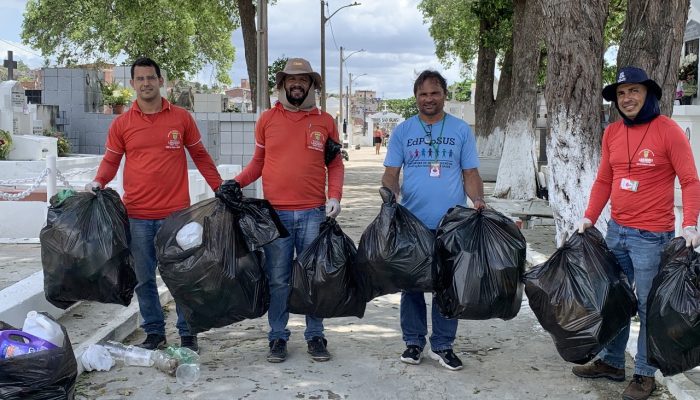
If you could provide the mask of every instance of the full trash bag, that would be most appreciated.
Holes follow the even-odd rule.
[[[434,234],[422,222],[403,206],[399,204],[390,189],[383,187],[379,190],[383,203],[378,216],[367,226],[360,239],[357,256],[357,269],[364,280],[365,300],[368,301],[376,297],[405,290],[410,291],[430,292],[433,290],[432,267],[434,260]]]
[[[249,245],[239,222],[245,218],[246,209],[252,202],[247,203],[246,207],[240,206],[240,211],[233,211],[220,197],[200,202],[165,219],[156,236],[155,242],[160,274],[180,308],[193,334],[228,325],[246,319],[257,318],[265,314],[269,306],[269,288],[264,269],[264,256],[262,249]],[[184,250],[177,244],[177,233],[190,222],[196,222],[203,226],[201,245]],[[261,223],[259,230],[272,229],[276,231],[261,233],[260,237],[274,238],[280,235],[273,222]],[[252,239],[259,246],[264,244]]]
[[[321,226],[318,237],[298,256],[293,265],[288,302],[289,311],[296,314],[312,315],[319,318],[325,318],[355,316],[359,318],[363,317],[366,305],[364,298],[364,293],[361,287],[362,281],[358,276],[355,265],[355,260],[357,251],[354,242],[344,234],[335,218],[328,218]]]
[[[494,210],[479,210],[457,206],[450,209],[442,219],[437,230],[436,243],[436,253],[437,261],[434,274],[435,298],[442,314],[447,318],[474,319],[478,320],[496,318],[507,320],[516,316],[520,308],[523,290],[522,277],[525,269],[526,253],[526,241],[519,229],[509,218]]]
[[[648,357],[651,364],[657,366],[664,376],[677,374],[700,365],[700,254],[687,247],[683,238],[674,238],[665,249],[662,259],[660,272],[654,279],[647,301],[647,335]]]
[[[79,192],[60,201],[58,195],[52,197],[47,217],[47,225],[40,231],[41,254],[44,277],[44,290],[46,299],[57,307],[65,309],[77,301],[84,300],[129,305],[137,282],[129,249],[130,233],[126,210],[118,194],[113,190],[108,188],[94,192]]]
[[[579,364],[584,364],[589,361],[624,328],[629,324],[630,318],[637,312],[637,300],[615,257],[606,245],[602,235],[596,228],[590,227],[582,234],[576,232],[545,262],[533,268],[525,274],[525,290],[531,308],[542,326],[552,337],[558,352],[564,360]]]
[[[64,340],[61,347],[26,354],[0,360],[0,399],[7,400],[62,400],[73,399],[75,394],[75,386],[78,373],[77,364],[68,333],[62,325]],[[0,320],[0,330],[16,329]],[[53,320],[48,314],[42,313]]]

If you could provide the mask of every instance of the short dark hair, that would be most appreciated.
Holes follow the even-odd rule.
[[[157,63],[153,60],[149,58],[145,57],[139,57],[132,63],[131,68],[131,79],[135,78],[134,77],[134,70],[136,66],[150,67],[154,67],[158,78],[161,78],[161,73],[160,68]]]
[[[438,81],[439,84],[442,88],[445,94],[447,94],[447,84],[446,80],[439,72],[432,70],[425,70],[415,79],[414,85],[413,92],[414,90],[414,97],[416,94],[418,89],[425,81],[433,79]]]

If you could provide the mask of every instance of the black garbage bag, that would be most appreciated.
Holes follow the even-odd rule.
[[[64,341],[62,347],[40,351],[0,360],[0,399],[7,400],[69,400],[74,398],[76,381],[78,373],[76,360],[68,334],[65,327],[61,326],[64,336]],[[0,330],[10,330],[17,329],[1,321],[0,320]],[[49,314],[41,313],[54,320]]]
[[[521,306],[523,288],[522,277],[525,269],[526,255],[526,241],[519,229],[509,218],[494,210],[479,210],[457,206],[450,209],[442,219],[437,230],[436,243],[436,259],[434,274],[435,298],[442,314],[447,318],[474,319],[478,320],[496,318],[507,320],[516,316]]]
[[[288,302],[289,311],[296,314],[312,315],[319,318],[325,318],[355,316],[359,318],[363,317],[366,305],[364,298],[364,292],[361,287],[362,281],[357,275],[355,260],[357,251],[354,242],[348,236],[344,234],[336,220],[332,218],[328,218],[320,227],[319,236],[298,256],[293,265]]]
[[[340,143],[336,142],[330,138],[328,138],[325,145],[324,152],[324,161],[326,165],[330,164],[334,160],[337,155],[341,153],[341,149],[342,147]]]
[[[601,233],[592,226],[582,234],[576,232],[545,262],[533,268],[525,274],[525,290],[531,308],[542,326],[552,337],[558,352],[564,360],[579,364],[584,364],[596,356],[620,331],[626,327],[637,309],[637,300],[615,257],[607,247]]]
[[[254,198],[248,198],[243,196],[241,188],[238,182],[234,180],[226,180],[216,191],[215,196],[223,201],[229,209],[237,215],[239,225],[246,242],[251,249],[259,248],[271,242],[279,237],[288,237],[289,234],[271,205],[267,200]]]
[[[700,254],[687,247],[683,238],[675,238],[668,245],[662,258],[661,270],[654,280],[647,301],[647,345],[649,363],[658,367],[664,376],[677,374],[700,365]]]
[[[434,234],[422,222],[403,206],[397,203],[394,195],[387,187],[381,187],[380,192],[383,202],[378,216],[367,226],[360,239],[357,256],[357,269],[364,280],[365,300],[368,301],[376,297],[405,290],[410,291],[430,292],[433,290],[432,267],[434,260]]]
[[[200,202],[165,219],[156,236],[155,243],[160,274],[181,310],[193,334],[228,325],[246,319],[257,318],[265,314],[269,306],[269,290],[264,268],[264,256],[261,249],[250,250],[239,224],[240,214],[233,211],[218,197]],[[202,240],[200,245],[185,250],[177,243],[177,235],[181,228],[194,221],[202,226]]]
[[[58,195],[52,197],[47,217],[47,225],[40,231],[41,254],[44,277],[44,290],[46,299],[57,307],[65,309],[77,301],[84,300],[129,305],[137,282],[128,245],[130,241],[129,222],[125,208],[118,194],[113,190],[108,188],[94,192],[80,192],[59,201]]]

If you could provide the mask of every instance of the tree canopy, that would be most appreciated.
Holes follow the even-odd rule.
[[[400,115],[407,119],[414,115],[418,114],[418,109],[416,103],[415,97],[412,97],[404,99],[394,99],[384,100],[387,106],[390,111]]]
[[[81,62],[113,62],[123,56],[129,62],[140,56],[147,56],[157,61],[170,78],[179,79],[199,71],[208,63],[215,68],[218,82],[230,84],[229,70],[233,62],[235,51],[231,43],[231,33],[240,25],[236,6],[230,2],[214,0],[184,0],[180,1],[162,0],[133,0],[115,1],[93,0],[28,0],[25,10],[21,36],[24,43],[40,50],[44,56],[55,56],[60,65],[71,65]]]

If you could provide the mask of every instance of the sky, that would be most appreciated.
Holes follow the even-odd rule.
[[[447,68],[440,63],[435,55],[435,46],[417,6],[420,0],[358,0],[360,5],[338,9],[354,2],[351,0],[327,0],[326,17],[339,10],[326,24],[326,89],[328,93],[339,93],[340,46],[344,48],[344,57],[354,51],[363,50],[352,55],[346,59],[343,69],[343,92],[348,82],[348,72],[353,73],[353,90],[375,90],[380,98],[406,98],[412,96],[412,87],[416,74],[425,69],[434,69],[442,72],[450,84],[461,79],[457,65]],[[278,0],[276,5],[268,6],[269,39],[268,44],[269,64],[280,57],[303,57],[310,61],[315,71],[321,72],[320,60],[321,12],[320,0]],[[43,65],[43,58],[39,52],[21,44],[20,36],[22,20],[26,0],[0,0],[0,56],[5,59],[7,50],[13,50],[15,59],[21,60],[34,69]],[[242,33],[238,30],[231,36],[237,54],[230,75],[234,87],[239,85],[241,79],[247,78]],[[214,76],[210,69],[199,73],[195,79],[203,83],[212,83]]]

